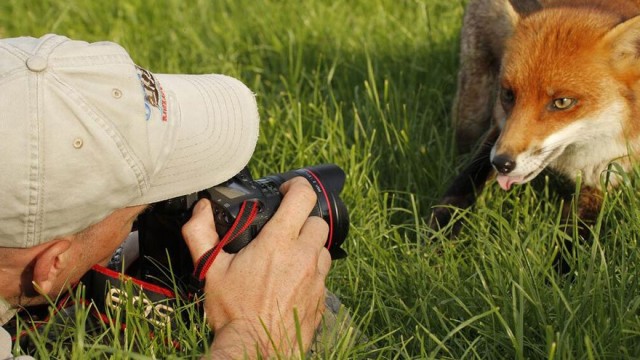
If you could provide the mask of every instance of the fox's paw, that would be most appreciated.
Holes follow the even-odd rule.
[[[453,221],[455,212],[461,209],[465,209],[472,205],[467,196],[445,196],[434,206],[428,222],[430,227],[431,228],[437,231],[444,230],[452,236],[455,236],[459,233],[461,226],[460,220],[455,220]]]

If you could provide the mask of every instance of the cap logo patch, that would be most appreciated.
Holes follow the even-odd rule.
[[[158,83],[152,73],[145,69],[136,65],[137,73],[141,83],[145,101],[146,120],[149,120],[151,116],[151,107],[154,107],[158,109],[162,115],[162,121],[166,122],[168,120],[167,109],[166,96],[159,82]]]

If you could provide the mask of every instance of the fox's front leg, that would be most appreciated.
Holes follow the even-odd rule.
[[[465,168],[453,181],[446,191],[442,198],[434,208],[430,220],[430,226],[435,229],[443,228],[450,222],[454,211],[453,207],[465,209],[475,204],[476,196],[483,188],[487,180],[494,172],[490,159],[491,150],[497,139],[500,133],[499,128],[493,127],[486,136],[479,149],[471,161]],[[454,228],[455,233],[458,229]]]
[[[603,203],[603,194],[601,190],[597,188],[588,186],[583,186],[580,190],[577,199],[576,207],[577,227],[578,237],[583,240],[586,240],[590,238],[590,227],[595,224]],[[564,205],[562,216],[563,214],[563,224],[570,225],[573,223],[572,205],[570,201]],[[568,231],[572,226],[569,226]]]
[[[576,204],[576,227],[573,226],[574,214],[573,216],[572,202],[565,203],[562,215],[562,222],[565,226],[565,231],[572,239],[575,230],[580,241],[588,241],[591,236],[591,228],[596,222],[603,203],[603,194],[601,190],[597,188],[588,186],[583,186],[579,192]],[[571,241],[564,241],[564,252],[559,252],[554,261],[554,265],[560,274],[567,274],[571,269],[562,253],[568,254],[571,253],[573,245]]]

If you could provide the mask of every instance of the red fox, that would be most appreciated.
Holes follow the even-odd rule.
[[[631,170],[635,154],[640,150],[640,15],[640,0],[471,0],[466,10],[461,37],[461,63],[457,93],[453,111],[459,147],[463,149],[476,141],[481,131],[488,131],[471,163],[453,182],[439,204],[470,207],[490,175],[496,174],[500,187],[508,191],[513,185],[526,183],[548,168],[575,182],[580,175],[582,187],[578,199],[578,216],[585,221],[595,220],[601,205],[601,183],[616,187],[618,179],[607,170],[611,162],[617,162],[624,170]],[[448,207],[435,207],[431,225],[441,227],[449,222],[452,210]]]

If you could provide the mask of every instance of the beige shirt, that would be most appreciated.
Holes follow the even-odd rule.
[[[16,357],[13,357],[12,352],[12,343],[10,335],[4,328],[0,327],[0,360],[34,360],[34,358],[30,356],[26,356],[24,355]]]
[[[1,296],[0,298],[0,360],[33,360],[33,358],[29,356],[19,356],[14,358],[12,354],[12,345],[11,336],[5,329],[1,327],[15,315],[16,310],[11,307]]]
[[[0,297],[0,326],[4,325],[7,322],[15,315],[16,311],[16,310],[11,307],[7,302],[7,301]]]

